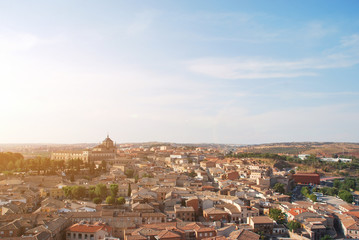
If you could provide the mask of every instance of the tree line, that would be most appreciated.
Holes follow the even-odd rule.
[[[230,153],[226,155],[226,157],[243,158],[263,158],[277,160],[284,160],[282,161],[288,160],[292,160],[293,158],[293,157],[281,155],[276,154],[272,153],[256,153],[252,152],[244,153],[234,153],[230,152]]]
[[[84,186],[66,186],[62,188],[65,198],[69,199],[84,200],[90,199],[97,204],[101,203],[105,200],[107,204],[117,204],[121,205],[125,203],[125,197],[117,197],[118,193],[118,184],[111,184],[108,189],[107,185],[101,183],[94,186],[90,186],[87,188]],[[128,184],[127,196],[131,196],[131,186],[132,185]]]
[[[92,162],[85,162],[81,159],[61,160],[52,160],[47,157],[37,157],[29,159],[24,159],[23,155],[19,153],[5,152],[0,152],[0,172],[28,172],[30,171],[37,172],[37,174],[49,175],[53,175],[60,171],[64,172],[70,175],[72,174],[79,173],[83,169],[87,169],[91,175],[95,175],[100,172],[106,171],[106,163],[104,160],[98,167]]]
[[[329,187],[317,188],[314,191],[323,193],[324,195],[337,196],[343,200],[349,203],[353,203],[353,196],[351,192],[352,191],[359,190],[359,179],[357,178],[346,178],[342,181],[338,179],[335,179],[333,183],[333,187]]]
[[[342,170],[346,169],[351,170],[359,170],[359,159],[353,156],[338,156],[341,158],[349,158],[353,161],[348,163],[339,161],[337,162],[327,162],[323,161],[319,158],[314,155],[309,155],[306,159],[302,160],[296,156],[289,156],[281,155],[273,153],[257,153],[253,152],[239,153],[235,153],[231,152],[225,156],[227,157],[242,158],[260,158],[271,159],[277,161],[283,161],[295,163],[300,163],[308,166],[312,166],[323,169],[324,171],[329,172],[335,170]]]
[[[313,202],[316,202],[317,201],[317,197],[313,192],[312,194],[308,187],[302,187],[301,192],[305,197],[309,199]]]

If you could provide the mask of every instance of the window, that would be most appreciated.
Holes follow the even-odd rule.
[[[82,239],[82,234],[80,232],[78,235],[78,239]]]

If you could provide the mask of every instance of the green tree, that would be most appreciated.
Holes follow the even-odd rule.
[[[314,194],[310,194],[308,198],[313,202],[316,202],[317,200],[317,196]]]
[[[343,183],[343,188],[347,190],[348,190],[352,189],[353,191],[356,187],[356,180],[351,178],[346,178]]]
[[[97,197],[96,196],[93,200],[94,203],[96,204],[100,204],[102,202],[101,198]]]
[[[278,193],[284,194],[285,192],[284,184],[280,183],[276,183],[273,188],[275,192],[280,192]]]
[[[107,189],[106,185],[102,184],[97,184],[95,188],[95,192],[96,196],[102,199],[105,199],[107,195]]]
[[[269,213],[269,217],[276,221],[278,223],[284,223],[285,221],[285,216],[283,212],[279,209],[275,209],[274,208],[270,209]]]
[[[342,191],[339,191],[338,195],[340,198],[348,203],[352,203],[353,202],[353,198],[352,194],[348,191],[344,190],[340,190]]]
[[[115,198],[116,197],[119,190],[118,188],[118,184],[111,184],[110,187],[111,195]]]
[[[333,181],[333,187],[338,188],[336,189],[340,189],[341,188],[341,184],[342,184],[340,180],[336,179]]]
[[[105,160],[104,159],[101,163],[100,168],[101,166],[101,170],[105,172],[106,171],[106,167],[107,165]]]
[[[310,193],[310,191],[308,187],[302,187],[301,192],[306,198]]]
[[[66,198],[71,199],[73,198],[72,192],[72,188],[74,187],[68,186],[64,186],[62,189]]]
[[[261,240],[265,240],[266,238],[266,237],[263,231],[257,231],[256,233],[261,236],[260,237]]]
[[[20,159],[16,161],[15,164],[15,168],[19,170],[20,172],[24,167],[24,161]]]
[[[320,238],[320,240],[333,240],[333,238],[329,235],[325,235],[324,237]]]
[[[132,169],[126,169],[125,172],[126,177],[129,178],[133,178],[134,174],[134,170]]]
[[[67,169],[68,169],[72,172],[73,172],[75,164],[73,159],[71,159],[67,161]]]
[[[287,225],[290,230],[291,231],[295,231],[300,228],[301,228],[301,224],[299,222],[293,221],[289,221]]]
[[[65,170],[66,166],[65,161],[64,160],[61,160],[57,161],[57,164],[58,168],[62,169],[60,170]]]
[[[319,189],[321,193],[323,193],[325,195],[336,196],[338,193],[338,189],[333,187],[332,188],[328,187],[324,187],[320,189]]]
[[[106,199],[106,203],[108,204],[112,204],[111,205],[115,203],[115,198],[112,196],[108,196]]]
[[[76,167],[76,172],[80,172],[82,164],[83,164],[83,161],[81,159],[77,159],[74,161],[75,169]]]
[[[83,199],[85,197],[86,193],[86,188],[82,186],[74,186],[72,189],[72,196],[76,199]]]
[[[9,170],[9,171],[13,170],[15,166],[13,162],[11,160],[7,165],[7,170]]]
[[[96,186],[89,186],[88,191],[88,195],[90,199],[93,199],[95,196],[96,198],[95,187]]]
[[[89,170],[90,174],[91,174],[95,173],[95,169],[96,167],[94,163],[95,162],[90,162],[89,165]]]
[[[328,192],[328,195],[334,196],[338,194],[338,189],[333,187],[334,188],[330,188]]]
[[[128,197],[130,197],[132,192],[131,185],[129,182],[128,187],[128,192],[127,193]]]
[[[117,200],[117,204],[122,205],[126,203],[124,202],[126,202],[124,197],[119,197]]]

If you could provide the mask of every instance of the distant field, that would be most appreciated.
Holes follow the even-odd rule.
[[[306,143],[277,143],[269,144],[253,145],[241,147],[236,148],[240,151],[247,152],[269,153],[286,154],[294,155],[303,154],[310,154],[328,156],[335,154],[342,155],[351,155],[359,157],[359,143],[325,143],[310,142]]]

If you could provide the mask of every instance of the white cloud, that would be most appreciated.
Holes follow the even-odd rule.
[[[191,71],[218,78],[231,79],[247,79],[270,78],[296,77],[301,76],[312,76],[317,74],[309,70],[307,66],[310,66],[305,61],[299,62],[292,62],[278,61],[266,59],[256,59],[234,58],[230,59],[220,58],[209,58],[205,59],[199,59],[191,61],[188,64]]]
[[[262,57],[256,58],[247,58],[243,57],[229,58],[204,58],[192,60],[187,62],[188,69],[194,72],[217,78],[228,79],[244,79],[287,78],[303,76],[314,76],[318,74],[316,70],[320,69],[341,68],[350,67],[359,63],[359,53],[356,48],[359,46],[359,35],[351,35],[353,36],[343,38],[340,47],[337,47],[330,51],[327,51],[327,54],[317,58],[313,58],[301,59],[292,61],[272,59]]]
[[[342,47],[353,47],[351,46],[358,47],[359,45],[359,34],[353,34],[353,35],[345,37],[344,36],[341,40],[341,43]]]

